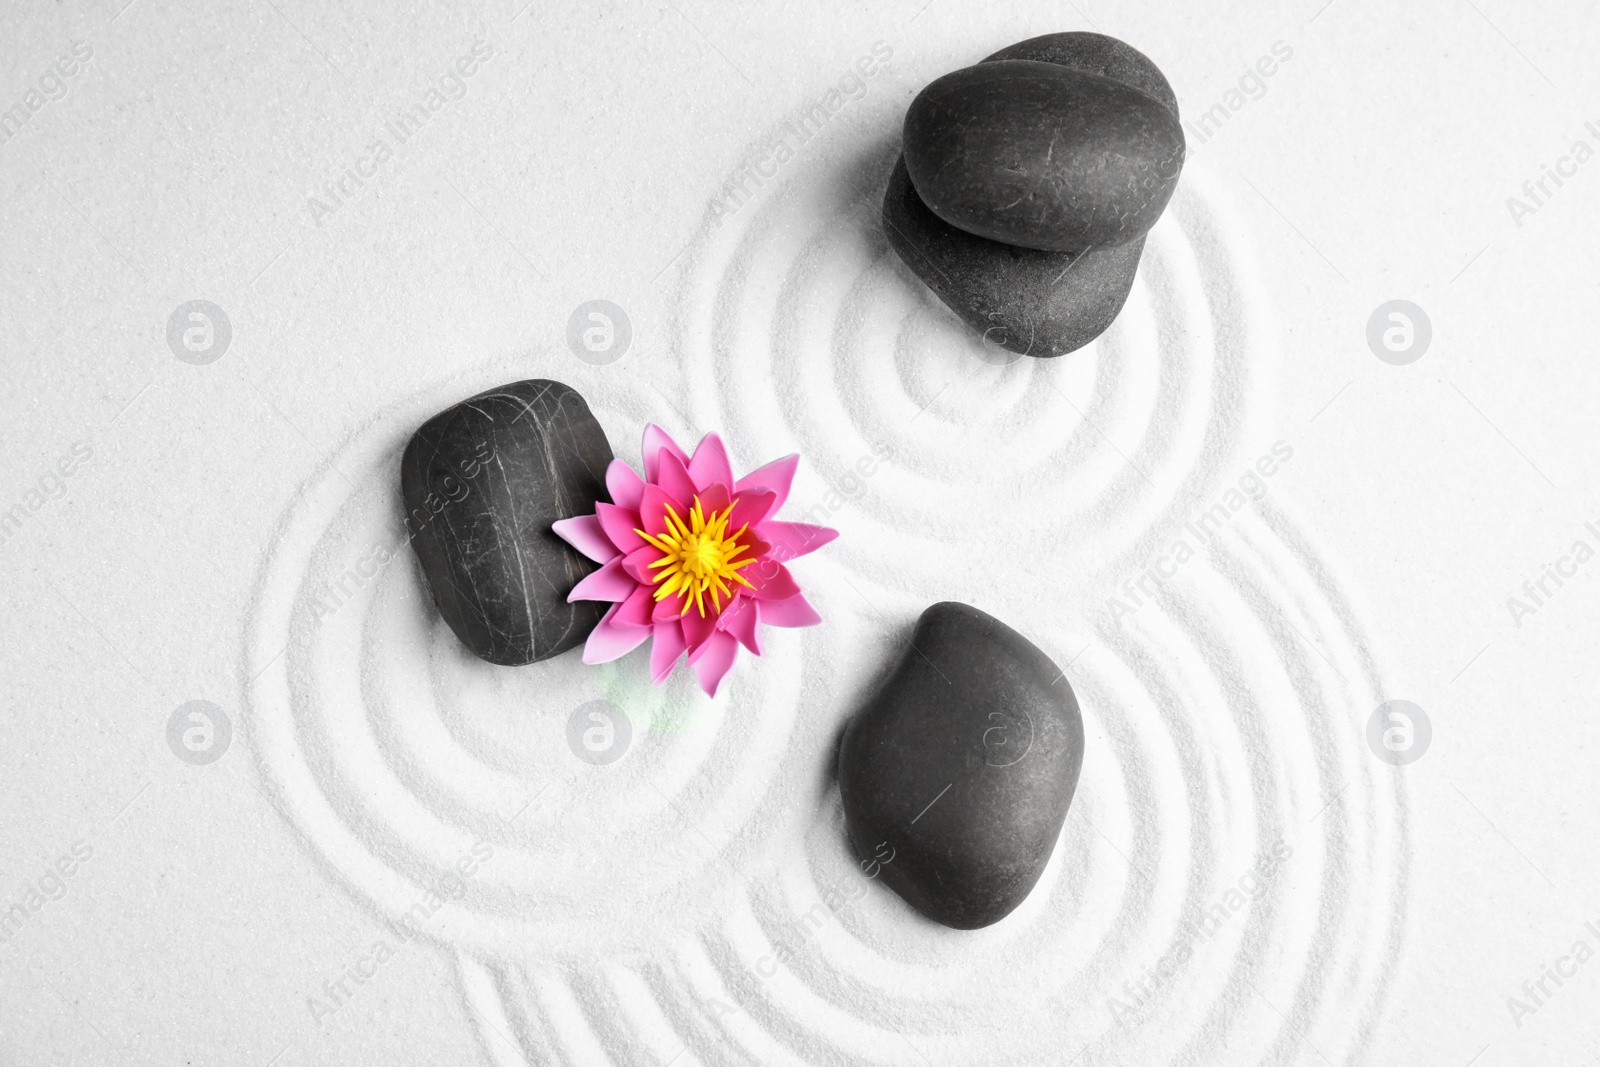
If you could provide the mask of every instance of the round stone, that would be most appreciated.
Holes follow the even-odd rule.
[[[1020,247],[1071,252],[1123,244],[1141,237],[1154,225],[1171,197],[1184,161],[1185,141],[1177,116],[1163,101],[1132,85],[1049,61],[1009,59],[984,62],[943,76],[926,87],[911,103],[904,124],[904,152],[909,175],[923,202],[944,221],[973,234]]]
[[[934,215],[918,197],[902,158],[891,176],[883,204],[884,232],[900,259],[987,345],[1035,357],[1057,357],[1087,345],[1109,327],[1123,307],[1134,281],[1144,242],[1140,239],[1126,244],[1074,254],[1020,248],[979,237],[950,225]]]
[[[1077,702],[1064,675],[1040,649],[1002,622],[970,606],[946,602],[926,609],[899,664],[845,730],[840,746],[839,781],[849,837],[858,859],[874,859],[882,880],[925,917],[956,929],[974,929],[996,923],[1016,908],[1034,887],[1052,854],[1076,788],[1084,753],[1084,730]]]

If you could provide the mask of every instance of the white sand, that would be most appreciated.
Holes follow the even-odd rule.
[[[1542,404],[1487,367],[1496,278],[1538,259],[1499,205],[1582,122],[1554,123],[1509,177],[1450,186],[1471,233],[1394,222],[1368,168],[1308,140],[1359,70],[1427,115],[1454,114],[1368,39],[1364,8],[1184,15],[1089,12],[1167,68],[1188,116],[1212,103],[1280,36],[1298,53],[1191,161],[1113,330],[1073,357],[993,367],[887,247],[874,219],[906,101],[927,79],[1016,38],[1081,25],[1070,9],[989,23],[951,3],[790,15],[630,8],[603,17],[439,10],[400,30],[384,14],[264,7],[185,17],[142,2],[122,14],[22,18],[13,97],[74,37],[94,40],[96,56],[0,155],[7,204],[2,322],[19,386],[1,437],[17,495],[82,437],[95,456],[1,551],[22,607],[3,623],[14,712],[0,778],[4,869],[31,883],[80,838],[95,854],[0,950],[0,1062],[453,1063],[861,1064],[1466,1063],[1554,1062],[1593,1048],[1587,971],[1518,1029],[1504,1002],[1582,934],[1593,862],[1565,859],[1566,835],[1595,829],[1578,756],[1506,750],[1506,703],[1528,702],[1581,749],[1573,675],[1592,594],[1577,584],[1518,631],[1501,602],[1579,534],[1587,419],[1551,412],[1591,383],[1561,346],[1575,308],[1539,318]],[[625,460],[652,418],[686,442],[718,429],[741,471],[796,449],[805,456],[787,514],[838,527],[840,540],[794,567],[824,626],[767,633],[764,658],[742,657],[714,702],[684,674],[653,690],[641,654],[589,669],[576,656],[502,669],[467,656],[433,610],[402,534],[399,449],[425,417],[482,387],[538,375],[583,391]],[[969,601],[1013,624],[1065,667],[1084,711],[1088,748],[1077,798],[1044,879],[1016,914],[977,933],[933,926],[860,871],[846,844],[831,764],[838,730],[894,659],[920,609],[939,598]],[[496,49],[467,86],[318,226],[304,205],[479,38]],[[707,205],[879,40],[895,58],[730,216]],[[1361,336],[1371,307],[1399,295],[1434,311],[1436,350],[1411,369],[1380,364]],[[1399,695],[1433,713],[1435,751],[1397,772],[1367,750],[1366,716]],[[175,361],[162,334],[171,307],[201,295],[230,312],[234,346],[209,368]],[[634,346],[618,364],[590,367],[564,348],[567,313],[597,296],[629,311]],[[162,735],[172,707],[213,699],[232,717],[233,749],[207,768],[175,760]],[[611,766],[584,765],[567,747],[572,711],[603,697],[630,717],[632,748]],[[1472,11],[1431,27],[1524,95],[1534,75]],[[1169,578],[1134,588],[1219,503],[1223,529]],[[1278,444],[1262,497],[1233,512],[1226,496]],[[1556,669],[1521,689],[1534,624]],[[431,912],[414,942],[389,931],[421,902]],[[1545,211],[1590,211],[1582,177]],[[1545,778],[1564,821],[1548,830],[1533,779]],[[1525,47],[1575,85],[1553,39]],[[1511,140],[1526,121],[1509,105],[1487,112]],[[171,55],[203,56],[185,80],[165,74]]]

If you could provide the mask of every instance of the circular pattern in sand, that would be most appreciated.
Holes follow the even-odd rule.
[[[1283,515],[1271,510],[1241,530],[1241,549],[1220,552],[1179,613],[1153,613],[1123,634],[1102,633],[1070,672],[1088,721],[1089,758],[1063,836],[1040,884],[1018,911],[988,930],[958,933],[927,923],[869,877],[844,849],[837,789],[800,790],[823,809],[789,859],[751,876],[733,905],[706,927],[682,926],[680,943],[645,960],[463,960],[464,981],[497,1063],[586,1063],[620,1056],[630,1062],[727,1064],[1212,1063],[1219,1047],[1236,1063],[1360,1062],[1383,1001],[1405,917],[1406,819],[1394,776],[1366,752],[1354,709],[1372,706],[1377,688],[1347,605],[1308,579],[1321,564]]]
[[[1272,496],[1253,505],[1152,604],[1113,620],[1103,605],[1255,456],[1273,335],[1217,194],[1195,167],[1148,243],[1134,291],[1114,328],[1079,354],[1001,367],[979,358],[968,334],[891,254],[874,221],[888,158],[884,154],[797,175],[703,236],[685,258],[675,358],[641,369],[701,427],[720,430],[741,470],[794,450],[806,458],[786,515],[839,527],[841,540],[795,566],[826,624],[806,631],[771,631],[762,662],[740,661],[719,699],[707,702],[684,676],[654,691],[637,656],[595,671],[572,655],[522,668],[494,668],[467,655],[434,613],[407,545],[397,495],[399,451],[422,419],[499,378],[451,382],[378,414],[303,490],[278,529],[249,614],[247,735],[280,807],[330,873],[381,914],[459,952],[462,982],[488,1056],[501,1063],[1076,1063],[1189,1062],[1225,1046],[1234,1062],[1355,1061],[1382,1004],[1404,908],[1406,810],[1393,773],[1367,754],[1360,726],[1383,694],[1358,625],[1326,562]],[[1014,624],[1066,668],[1084,710],[1089,746],[1079,793],[1043,881],[1016,914],[987,931],[955,932],[925,922],[863,871],[846,845],[831,764],[839,728],[898,652],[920,608],[937,599],[967,600]],[[607,698],[632,724],[628,753],[605,766],[574,758],[567,734],[574,709]],[[624,457],[638,436],[634,392],[588,393]]]

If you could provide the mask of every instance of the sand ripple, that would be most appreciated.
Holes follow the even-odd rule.
[[[643,368],[696,426],[721,429],[740,467],[798,449],[807,461],[789,508],[841,528],[842,539],[799,565],[827,624],[774,635],[758,668],[743,662],[713,703],[683,678],[653,691],[635,660],[594,671],[571,656],[523,668],[496,668],[465,655],[432,609],[404,538],[396,471],[406,436],[428,415],[496,379],[487,369],[379,412],[303,489],[276,532],[248,618],[249,739],[280,808],[331,876],[392,921],[442,886],[459,895],[425,924],[427,936],[459,953],[462,986],[489,1057],[497,1063],[1042,1063],[1198,1063],[1225,1046],[1231,1063],[1357,1062],[1384,1000],[1405,908],[1406,806],[1395,777],[1365,751],[1362,724],[1383,693],[1357,618],[1322,552],[1275,496],[1257,504],[1155,604],[1118,624],[1103,611],[1106,593],[1133,575],[1262,448],[1259,405],[1282,354],[1223,203],[1197,166],[1149,241],[1135,289],[1117,325],[1091,347],[1063,359],[994,367],[978,358],[972,338],[895,260],[873,221],[889,151],[807,171],[701,237],[683,263],[674,359]],[[1043,881],[1016,914],[990,930],[957,933],[927,923],[861,871],[848,851],[831,763],[840,727],[893,657],[920,609],[935,599],[965,599],[1013,623],[1065,666],[1084,709],[1089,748],[1078,798]],[[609,767],[584,765],[567,748],[569,713],[602,695],[633,720],[633,749]],[[637,425],[637,392],[588,393],[607,425]],[[464,881],[449,872],[477,844],[494,852]]]

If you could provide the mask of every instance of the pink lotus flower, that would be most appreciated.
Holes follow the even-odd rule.
[[[735,482],[724,444],[716,433],[706,434],[690,459],[663,429],[650,423],[643,435],[644,479],[622,460],[613,460],[605,475],[611,503],[597,503],[596,512],[555,522],[553,532],[603,567],[575,585],[567,600],[603,600],[614,604],[588,638],[582,660],[591,664],[614,661],[653,637],[649,668],[654,684],[666,680],[684,653],[702,688],[713,697],[735,659],[740,645],[760,656],[760,623],[791,628],[821,622],[783,562],[819,548],[838,536],[834,529],[772,518],[787,498],[799,458],[798,454],[771,462]]]

